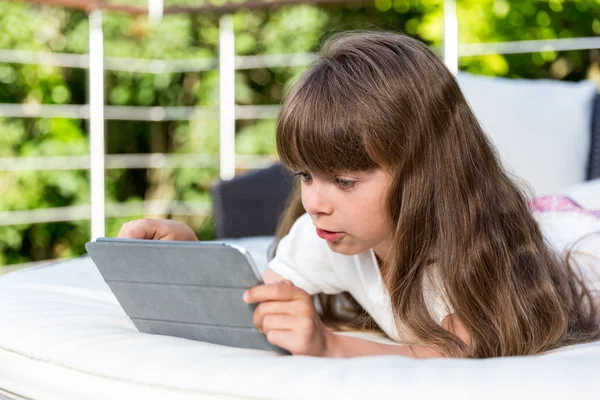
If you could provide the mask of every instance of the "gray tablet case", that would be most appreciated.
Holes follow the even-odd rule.
[[[99,238],[94,242],[85,243],[87,251],[123,309],[140,332],[173,336],[230,346],[274,351],[284,354],[290,354],[287,350],[271,345],[253,323],[253,312],[258,304],[247,304],[241,299],[245,290],[262,282],[261,276],[248,252],[238,246],[212,242],[162,241],[131,239]]]

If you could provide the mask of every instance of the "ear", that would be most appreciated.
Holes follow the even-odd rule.
[[[442,328],[456,336],[460,339],[466,344],[470,344],[471,340],[471,336],[469,331],[466,327],[455,314],[450,314],[444,318],[441,324]]]

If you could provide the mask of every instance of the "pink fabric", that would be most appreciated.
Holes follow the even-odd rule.
[[[550,195],[541,197],[532,202],[530,204],[531,209],[538,212],[559,211],[573,211],[594,216],[600,219],[600,210],[586,210],[569,197],[557,195]]]

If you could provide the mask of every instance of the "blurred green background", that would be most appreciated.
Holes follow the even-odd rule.
[[[440,49],[443,30],[443,2],[439,0],[376,0],[348,5],[294,5],[271,10],[241,11],[234,14],[235,46],[237,55],[279,54],[313,52],[328,34],[350,29],[384,29],[404,32]],[[197,153],[218,156],[218,74],[217,70],[205,72],[149,74],[107,71],[105,75],[107,105],[136,106],[192,106],[215,107],[214,115],[183,121],[106,121],[106,154],[149,153]],[[462,1],[458,0],[459,43],[472,43],[600,36],[600,0],[562,1]],[[130,57],[152,59],[181,59],[218,57],[219,15],[167,15],[158,26],[150,24],[147,18],[104,12],[105,56]],[[85,12],[4,0],[0,5],[0,48],[82,54],[88,52],[88,19]],[[199,202],[210,209],[210,197],[207,191],[218,175],[217,164],[212,168],[106,169],[106,203],[140,201],[146,199]],[[459,59],[460,69],[471,73],[516,78],[545,78],[574,81],[591,78],[600,83],[600,49],[591,50],[463,57]],[[0,212],[70,206],[89,204],[89,170],[60,171],[0,171]],[[0,158],[15,157],[83,155],[89,153],[87,120],[51,118],[0,118]],[[87,104],[87,69],[0,63],[0,103],[55,104]],[[0,265],[85,255],[84,243],[90,239],[90,221],[80,221],[0,226]],[[236,104],[241,105],[278,105],[290,81],[303,71],[304,67],[240,70],[236,72]],[[275,119],[236,121],[236,149],[238,154],[269,155],[276,159],[274,137]],[[201,239],[214,239],[214,228],[210,216],[176,216],[165,214],[158,217],[177,219],[193,227]],[[144,215],[107,219],[106,234],[114,237],[123,223]]]

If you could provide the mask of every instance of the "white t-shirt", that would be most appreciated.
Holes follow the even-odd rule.
[[[388,336],[396,341],[401,342],[409,338],[409,333],[401,329],[399,333],[394,321],[389,294],[383,282],[374,251],[370,250],[354,255],[343,255],[330,250],[325,240],[317,236],[315,228],[309,215],[304,213],[294,224],[289,233],[279,242],[275,256],[269,263],[269,268],[310,294],[324,293],[333,294],[348,291],[361,306],[365,309]],[[592,216],[574,212],[534,212],[533,215],[539,223],[545,237],[554,248],[561,252],[587,233],[600,231],[600,220]],[[600,288],[600,235],[594,235],[578,244],[574,257],[586,269],[584,273],[593,287]],[[440,325],[444,318],[452,312],[451,305],[447,305],[438,281],[434,274],[433,278],[424,280],[424,297],[432,319]]]

